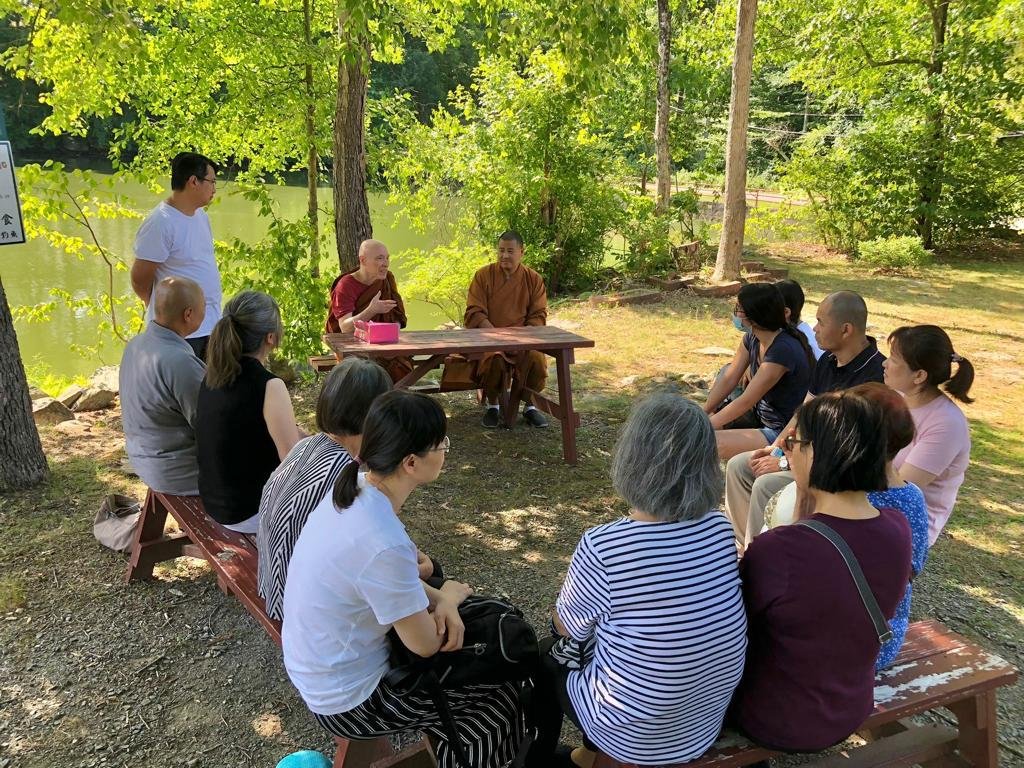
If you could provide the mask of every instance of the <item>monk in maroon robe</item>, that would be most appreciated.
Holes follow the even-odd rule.
[[[393,274],[389,269],[389,252],[384,244],[375,240],[366,240],[360,246],[358,255],[359,268],[338,277],[332,285],[329,310],[325,325],[325,333],[354,333],[354,321],[396,322],[403,328],[408,324],[405,308]],[[385,368],[395,383],[414,369],[409,357],[378,357],[374,360]]]

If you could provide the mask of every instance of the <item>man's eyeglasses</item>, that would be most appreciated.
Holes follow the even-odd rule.
[[[784,439],[784,445],[787,452],[792,452],[797,444],[803,445],[804,444],[810,444],[811,441],[804,439],[797,438],[795,435],[789,434]]]
[[[211,184],[215,187],[217,183],[217,179],[215,178],[196,177],[197,182],[206,182]]]
[[[432,449],[432,451],[442,451],[446,454],[450,452],[451,447],[450,438],[446,435],[438,446]]]

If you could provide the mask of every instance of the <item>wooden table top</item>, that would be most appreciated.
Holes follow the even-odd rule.
[[[552,350],[574,348],[595,347],[594,341],[553,326],[531,326],[525,327],[481,329],[462,329],[427,331],[400,331],[398,342],[387,344],[371,344],[358,340],[351,334],[325,334],[322,339],[335,352],[341,354],[357,354],[369,356],[404,356],[457,353],[472,355],[493,352],[511,352],[523,350]]]

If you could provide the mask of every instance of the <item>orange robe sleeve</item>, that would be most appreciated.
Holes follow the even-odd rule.
[[[464,328],[476,328],[481,326],[485,320],[489,320],[489,299],[488,274],[491,266],[487,266],[480,269],[476,272],[470,284],[467,300],[467,306],[464,317]]]

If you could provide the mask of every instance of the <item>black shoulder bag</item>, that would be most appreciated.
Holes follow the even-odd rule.
[[[796,524],[808,527],[830,541],[840,553],[846,564],[852,576],[864,605],[874,625],[880,645],[884,645],[894,636],[873,594],[856,557],[842,536],[830,526],[818,520],[804,519]]]
[[[393,629],[389,634],[391,641],[390,670],[383,679],[388,685],[400,692],[424,691],[431,697],[437,709],[444,730],[459,763],[465,768],[471,768],[450,707],[445,691],[478,684],[495,684],[512,681],[527,681],[534,675],[539,663],[539,655],[536,633],[518,608],[498,598],[471,595],[459,607],[459,613],[465,627],[463,647],[458,651],[440,652],[429,658],[420,657],[406,649]],[[529,683],[524,683],[519,695],[522,709],[529,714]],[[533,739],[529,735],[521,747],[517,761],[521,762]]]

